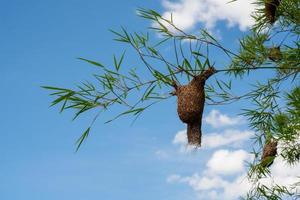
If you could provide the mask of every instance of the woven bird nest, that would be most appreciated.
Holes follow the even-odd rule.
[[[277,7],[280,5],[280,1],[282,0],[265,0],[265,14],[267,19],[270,24],[273,24],[276,20],[276,15]]]
[[[272,47],[267,50],[269,50],[268,53],[268,58],[273,61],[276,62],[280,61],[282,58],[282,53],[280,49],[280,46],[276,46],[278,47]]]
[[[270,141],[265,143],[265,145],[263,149],[263,153],[261,159],[261,165],[264,167],[268,167],[272,165],[274,159],[277,154],[277,145],[278,145],[277,141],[273,140]]]
[[[202,131],[201,133],[202,118],[205,100],[205,92],[204,90],[205,82],[210,76],[216,72],[214,68],[211,67],[199,75],[195,76],[192,81],[188,84],[183,86],[179,86],[175,85],[175,93],[178,99],[177,105],[177,109],[178,115],[181,121],[187,124],[187,132],[188,144],[197,146],[201,146],[201,141]]]

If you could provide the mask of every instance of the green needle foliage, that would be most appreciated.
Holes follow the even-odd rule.
[[[88,127],[77,141],[77,151],[88,136],[94,123],[102,111],[108,111],[115,106],[121,107],[125,110],[106,122],[110,122],[122,116],[132,115],[136,118],[152,105],[175,96],[174,89],[177,85],[184,85],[210,67],[214,67],[217,73],[223,73],[229,77],[225,80],[217,79],[205,86],[206,96],[206,105],[226,105],[243,99],[249,101],[253,105],[248,108],[241,108],[244,116],[248,118],[250,127],[254,129],[256,133],[253,146],[255,158],[249,169],[249,178],[254,184],[245,199],[282,199],[288,196],[297,197],[297,193],[290,188],[278,185],[267,186],[260,182],[262,178],[273,177],[268,167],[280,155],[287,164],[293,165],[299,163],[300,147],[300,89],[299,85],[300,57],[299,25],[300,21],[300,0],[281,0],[274,13],[275,23],[270,23],[269,14],[266,16],[266,0],[256,0],[258,9],[252,14],[256,22],[248,35],[241,39],[238,51],[228,49],[223,45],[206,30],[202,29],[195,34],[186,33],[174,24],[172,15],[167,19],[155,11],[146,9],[138,9],[138,15],[152,24],[145,33],[129,32],[123,27],[118,31],[110,30],[115,36],[115,41],[127,44],[136,54],[140,61],[138,68],[123,67],[126,57],[125,51],[121,56],[113,56],[111,67],[98,62],[84,58],[77,58],[100,69],[100,74],[93,74],[94,82],[84,82],[73,89],[45,86],[44,88],[50,91],[54,99],[51,105],[60,105],[60,112],[71,110],[75,111],[74,119],[91,110],[97,110],[96,114]],[[249,73],[259,73],[263,70],[268,72],[268,78],[252,85],[252,89],[246,93],[237,95],[233,91],[232,80],[240,80],[247,77]],[[266,164],[261,164],[261,157],[264,145],[271,141],[277,141],[282,150],[276,155],[269,157]],[[229,60],[228,64],[222,67],[211,64],[219,62],[210,56],[210,52],[217,52],[225,54]],[[173,55],[165,55],[161,49],[171,47]]]

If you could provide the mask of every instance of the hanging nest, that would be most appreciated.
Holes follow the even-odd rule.
[[[195,76],[189,84],[182,86],[174,85],[175,89],[175,95],[178,97],[177,108],[178,115],[181,121],[187,124],[187,131],[188,145],[201,146],[201,141],[202,131],[201,133],[202,118],[205,100],[205,89],[204,91],[205,82],[208,78],[216,72],[216,71],[213,67],[209,67],[208,69],[199,75]]]
[[[277,7],[280,5],[280,1],[282,0],[265,0],[265,14],[267,19],[270,24],[273,24],[276,20],[276,15]]]
[[[280,46],[276,46],[278,47],[273,47],[269,48],[268,53],[268,58],[273,61],[275,62],[279,62],[282,58],[282,53],[280,49]]]
[[[264,167],[268,167],[272,165],[275,158],[277,154],[277,145],[278,145],[277,141],[273,140],[269,140],[271,141],[265,143],[265,145],[263,149],[263,153],[261,159],[261,165]]]

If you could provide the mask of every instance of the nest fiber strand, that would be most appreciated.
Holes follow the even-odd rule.
[[[268,167],[272,165],[273,161],[273,159],[271,159],[271,162],[267,161],[269,160],[267,159],[274,158],[277,154],[277,141],[271,141],[266,143],[263,149],[263,153],[261,158],[261,162],[263,167]]]
[[[280,4],[280,0],[265,0],[265,11],[266,17],[270,24],[273,24],[276,20],[276,14],[277,8]]]
[[[282,58],[282,54],[280,48],[280,46],[276,47],[269,48],[269,51],[268,58],[273,61],[276,62],[280,61]]]
[[[211,67],[199,75],[194,77],[192,81],[188,84],[183,86],[178,86],[174,89],[176,89],[176,94],[178,99],[177,108],[178,115],[181,121],[187,124],[187,132],[188,142],[190,145],[201,146],[201,141],[202,131],[201,133],[202,118],[205,100],[205,92],[204,90],[205,82],[211,75],[215,73],[215,69]]]

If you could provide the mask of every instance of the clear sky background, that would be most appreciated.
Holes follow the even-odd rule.
[[[105,114],[105,119],[100,118],[94,126],[90,136],[79,151],[75,154],[75,141],[85,129],[93,116],[86,115],[72,123],[72,113],[58,114],[58,108],[48,108],[52,98],[40,86],[49,85],[69,87],[91,78],[91,74],[97,72],[95,68],[76,59],[82,57],[110,64],[114,53],[120,54],[126,47],[113,41],[113,36],[107,29],[119,29],[122,25],[130,31],[143,31],[150,23],[136,16],[135,10],[140,7],[154,9],[166,15],[170,12],[174,13],[175,20],[181,28],[192,33],[200,27],[208,28],[214,34],[228,47],[233,48],[237,47],[237,37],[241,37],[252,23],[249,13],[254,9],[247,0],[230,7],[223,6],[223,1],[188,0],[174,1],[142,1],[134,0],[128,1],[114,0],[106,1],[88,0],[84,1],[74,0],[51,0],[46,1],[28,0],[0,0],[0,74],[1,104],[0,119],[1,128],[0,151],[0,200],[52,200],[56,199],[75,200],[94,200],[98,199],[119,200],[150,200],[236,199],[249,185],[244,181],[246,169],[245,162],[251,160],[251,156],[247,152],[250,143],[249,138],[254,134],[248,128],[245,119],[237,116],[241,109],[247,106],[246,102],[222,107],[207,107],[205,111],[204,128],[204,147],[198,152],[187,150],[184,130],[186,126],[179,121],[176,111],[176,98],[171,99],[153,107],[144,113],[135,124],[131,125],[132,118],[122,118],[109,124],[102,123],[114,116],[109,112]],[[281,174],[280,166],[275,164],[275,176],[277,171],[279,180],[285,180],[294,174]],[[133,65],[137,59],[129,53],[127,62]],[[235,85],[237,91],[243,91],[245,81]],[[223,60],[222,55],[215,55],[218,59]],[[256,78],[264,77],[264,74],[259,74]]]

